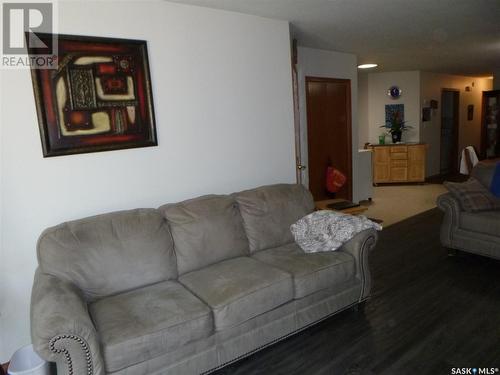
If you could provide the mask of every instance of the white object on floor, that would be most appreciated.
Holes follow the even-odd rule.
[[[377,230],[381,230],[383,226],[370,220],[363,216],[355,216],[329,210],[316,211],[304,217],[291,225],[290,229],[294,237],[296,242],[302,249],[305,253],[312,253],[330,251],[335,251],[357,234],[364,230],[373,228]]]
[[[8,375],[49,375],[49,363],[42,359],[38,355],[34,350],[32,345],[28,345],[17,350],[11,359],[7,372]]]
[[[466,160],[466,149],[469,153],[471,162],[473,168],[479,161],[479,160],[475,151],[474,147],[470,146],[468,146],[462,150],[461,156],[460,169],[460,173],[465,175],[469,175],[470,173]]]

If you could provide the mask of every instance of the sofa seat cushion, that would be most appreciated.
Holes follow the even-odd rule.
[[[268,311],[293,299],[293,288],[291,275],[283,271],[248,257],[239,257],[215,264],[199,270],[182,275],[178,280],[191,291],[211,307],[213,312],[215,329],[220,330],[240,324],[256,316]]]
[[[296,300],[323,289],[335,286],[352,279],[355,274],[355,267],[354,258],[350,254],[341,251],[314,253],[308,254],[304,253],[297,244],[294,243],[262,251],[253,254],[253,258],[265,263],[281,269],[293,275],[294,289],[294,296]]]
[[[193,341],[209,336],[213,331],[213,321],[210,308],[180,284],[174,281],[166,281],[121,294],[101,299],[89,305],[89,309],[100,337],[106,371],[113,372],[171,351]]]
[[[461,212],[460,217],[460,227],[466,230],[480,233],[487,234],[494,236],[498,236],[500,232],[500,211],[485,211],[476,213]]]

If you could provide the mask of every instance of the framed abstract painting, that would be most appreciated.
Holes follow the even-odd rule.
[[[56,35],[58,46],[56,69],[31,69],[32,79],[44,157],[130,148],[156,146],[157,142],[152,93],[146,41],[108,38],[61,35]],[[37,33],[37,37],[48,42],[53,38],[53,34],[43,34]],[[36,55],[36,50],[29,50],[30,56]]]

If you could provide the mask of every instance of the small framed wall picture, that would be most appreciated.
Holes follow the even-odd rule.
[[[427,122],[431,120],[431,107],[425,107],[423,108],[422,109],[422,120],[423,122]]]
[[[473,120],[474,112],[474,106],[475,105],[471,104],[467,106],[467,119],[468,121],[472,121]]]

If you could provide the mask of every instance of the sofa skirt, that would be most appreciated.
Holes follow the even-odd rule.
[[[260,315],[240,325],[216,332],[208,338],[190,343],[178,349],[152,359],[112,373],[112,375],[180,375],[199,374],[211,372],[232,362],[236,361],[292,335],[328,317],[360,302],[361,284],[360,280],[354,280],[335,287],[322,290],[298,300],[293,300],[270,311]]]

